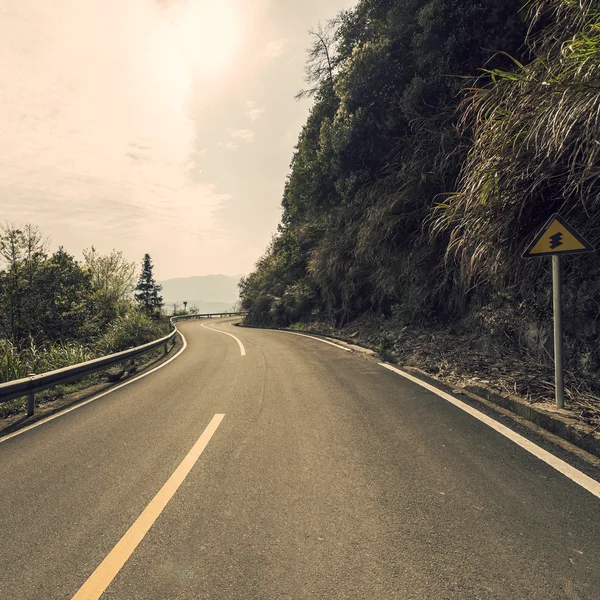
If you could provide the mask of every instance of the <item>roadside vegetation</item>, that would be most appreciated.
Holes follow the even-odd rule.
[[[361,336],[381,349],[403,357],[417,343],[423,356],[435,356],[432,373],[449,363],[439,352],[440,338],[457,359],[453,368],[479,373],[493,385],[499,382],[498,368],[507,375],[500,386],[535,400],[551,398],[552,317],[550,260],[520,258],[531,238],[554,212],[559,212],[596,247],[600,244],[600,167],[598,139],[600,135],[600,10],[593,0],[480,0],[360,0],[356,7],[313,31],[306,67],[307,87],[299,96],[314,98],[311,111],[298,139],[282,201],[283,215],[279,230],[253,272],[240,283],[243,309],[248,310],[247,324],[312,327]],[[569,399],[579,402],[588,419],[600,416],[600,353],[598,319],[600,315],[600,262],[596,253],[564,259],[564,311]]]
[[[119,250],[102,256],[93,246],[83,252],[83,261],[79,262],[62,248],[51,254],[47,251],[48,243],[38,228],[32,225],[20,227],[4,224],[0,229],[0,383],[61,368],[140,345],[166,335],[170,329],[167,320],[161,318],[160,287],[154,282],[150,257],[146,255],[136,287],[136,265],[126,260]],[[21,411],[23,400],[0,404],[0,417]],[[53,398],[65,391],[59,388],[41,393],[41,399]],[[82,386],[99,380],[100,375],[95,375],[76,385]]]

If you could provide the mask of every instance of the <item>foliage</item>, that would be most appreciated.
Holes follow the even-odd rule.
[[[283,215],[278,234],[253,272],[240,284],[241,296],[251,322],[271,322],[279,324],[320,317],[338,326],[369,310],[389,314],[392,304],[404,304],[409,318],[423,319],[444,312],[444,303],[452,277],[442,269],[445,234],[431,246],[422,228],[435,196],[453,190],[467,147],[455,128],[455,115],[460,89],[482,64],[505,68],[511,61],[496,52],[503,49],[518,55],[525,35],[525,24],[519,12],[520,0],[502,3],[489,0],[473,3],[467,0],[361,0],[354,10],[343,12],[326,26],[310,33],[315,40],[308,53],[307,80],[315,101],[298,141],[282,201]]]
[[[135,289],[136,291],[135,298],[144,312],[149,316],[155,319],[159,318],[161,309],[163,305],[163,300],[159,293],[162,287],[155,282],[153,275],[153,265],[149,254],[145,254],[142,266],[142,270]]]
[[[93,247],[83,250],[84,264],[91,277],[91,282],[95,297],[94,301],[96,318],[102,325],[106,325],[121,313],[135,287],[135,275],[136,269],[135,264],[126,260],[122,252],[114,249],[108,254],[102,255]]]
[[[579,3],[543,1],[535,4],[534,19],[552,19],[553,23],[530,41],[536,58],[526,65],[515,61],[513,70],[489,70],[491,81],[486,85],[474,87],[464,101],[463,130],[473,129],[473,143],[462,169],[458,192],[433,213],[433,235],[441,231],[451,233],[446,255],[460,264],[463,288],[471,287],[474,280],[506,286],[523,279],[531,281],[532,270],[539,276],[544,268],[544,262],[525,263],[519,259],[533,231],[538,230],[553,213],[559,212],[594,244],[600,241],[600,155],[598,141],[600,133],[600,85],[597,74],[600,63],[600,12],[595,1],[586,0]]]
[[[61,247],[49,256],[47,252],[47,244],[38,228],[29,224],[21,227],[5,223],[0,230],[0,382],[21,378],[33,373],[41,373],[86,361],[95,357],[122,350],[151,341],[168,333],[168,324],[151,318],[129,297],[133,287],[134,266],[125,260],[121,252],[114,250],[107,256],[100,255],[94,248],[84,251],[85,264],[81,264]],[[14,406],[0,405],[1,414],[18,409],[20,405],[17,400]]]
[[[29,224],[21,228],[7,223],[0,226],[0,257],[2,269],[0,273],[0,335],[14,341],[26,338],[31,329],[33,316],[38,304],[34,281],[38,271],[47,258],[46,251],[46,244],[39,229]]]
[[[117,317],[98,341],[97,346],[100,354],[108,354],[121,351],[147,343],[167,334],[169,329],[167,325],[156,320],[150,317],[143,311],[133,309],[124,315]]]
[[[484,347],[507,348],[547,360],[552,311],[548,260],[522,260],[524,246],[551,214],[558,211],[596,246],[600,243],[600,89],[597,74],[600,63],[600,7],[591,0],[539,0],[498,2],[494,0],[361,0],[354,9],[344,12],[315,33],[307,64],[308,95],[315,100],[298,140],[282,199],[283,214],[277,235],[240,288],[243,308],[249,311],[247,322],[280,326],[316,320],[337,328],[370,316],[404,327],[453,328]],[[565,259],[564,304],[568,369],[591,376],[599,360],[600,264],[595,255]]]
[[[18,346],[7,340],[0,340],[0,383],[25,377],[32,374],[38,374],[65,367],[96,358],[96,352],[87,345],[76,342],[67,343],[59,342],[36,345],[32,338],[28,343],[24,343]]]
[[[33,309],[32,320],[28,332],[28,336],[37,336],[47,340],[62,341],[73,339],[83,339],[87,337],[86,324],[92,313],[92,286],[89,273],[83,270],[77,261],[61,247],[42,264],[32,282],[36,293],[37,302]]]
[[[21,229],[6,225],[0,234],[0,253],[4,261],[4,268],[0,273],[0,335],[18,344],[22,341],[31,337],[52,341],[85,338],[85,326],[90,315],[91,305],[91,285],[89,276],[73,257],[60,248],[48,258],[39,230],[29,224]]]

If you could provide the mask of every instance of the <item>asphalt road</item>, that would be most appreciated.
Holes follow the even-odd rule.
[[[178,324],[189,344],[180,356],[156,372],[99,399],[0,444],[0,513],[2,532],[0,551],[0,599],[72,599],[92,574],[109,578],[102,599],[428,599],[600,599],[600,499],[494,430],[429,391],[381,367],[375,360],[297,335],[233,327],[228,320],[210,320],[207,325],[240,338],[245,354],[234,338],[206,329],[200,321]],[[130,529],[144,511],[181,464],[198,442],[203,450],[190,464],[179,488],[159,507],[148,531],[113,577],[107,574],[123,554],[113,550]],[[224,415],[210,438],[201,436],[216,415]]]

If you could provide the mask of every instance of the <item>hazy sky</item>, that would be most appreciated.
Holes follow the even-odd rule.
[[[32,222],[51,238],[53,250],[59,245],[79,257],[82,249],[94,244],[102,253],[116,247],[138,263],[146,251],[153,257],[157,279],[215,273],[246,274],[263,252],[279,222],[281,194],[297,137],[309,110],[310,100],[296,102],[293,95],[302,87],[305,50],[309,43],[307,29],[354,5],[356,0],[33,0],[1,0],[0,17],[0,220],[17,224]]]

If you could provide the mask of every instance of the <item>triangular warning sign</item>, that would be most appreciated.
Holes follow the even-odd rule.
[[[534,257],[561,254],[571,254],[593,252],[594,248],[563,219],[559,214],[554,214],[544,226],[522,255],[524,257]]]

